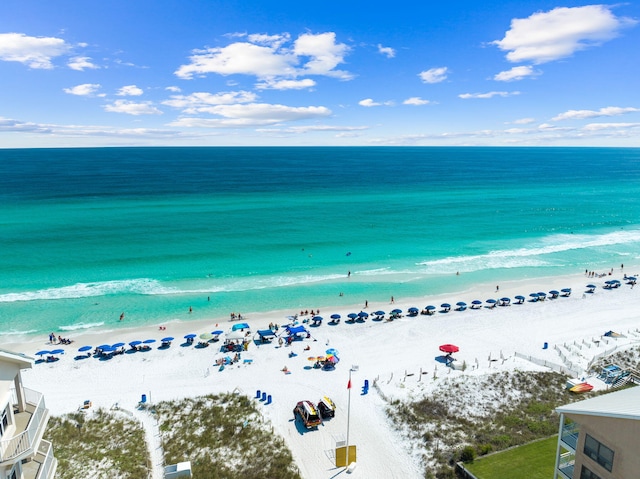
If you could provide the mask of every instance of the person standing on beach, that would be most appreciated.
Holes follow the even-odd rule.
[[[395,297],[391,296],[391,304],[394,304],[394,298]]]
[[[365,304],[364,308],[366,309],[368,306],[368,300],[365,300]]]

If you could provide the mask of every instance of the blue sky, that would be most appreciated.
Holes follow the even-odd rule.
[[[373,2],[227,1],[112,0],[105,2],[82,0],[3,0],[0,4],[0,147],[31,147],[161,145],[246,146],[279,145],[443,145],[640,146],[640,9],[636,3],[606,4],[538,1],[432,2],[403,0],[382,4]]]

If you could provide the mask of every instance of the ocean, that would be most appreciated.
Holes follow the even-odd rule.
[[[270,310],[296,311],[346,305],[460,291],[478,283],[492,283],[593,270],[606,271],[621,264],[638,265],[640,249],[640,149],[616,148],[367,147],[171,148],[0,149],[0,341],[12,342],[24,337],[156,324],[174,320],[209,319],[216,323],[235,311],[253,317]]]

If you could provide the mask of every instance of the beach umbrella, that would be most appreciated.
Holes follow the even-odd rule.
[[[111,347],[111,345],[106,344],[102,344],[104,345],[97,346],[97,349],[105,350],[106,349],[110,349]]]
[[[64,354],[64,350],[62,349],[57,349],[50,351],[50,354],[56,355],[59,354]]]
[[[193,333],[191,333],[186,335],[185,334],[184,339],[194,339],[197,335]]]
[[[221,330],[216,330],[211,332],[212,335],[219,335],[223,333],[223,331]]]
[[[636,281],[638,279],[634,276],[630,276],[628,277],[627,278],[627,279],[632,281]]]
[[[532,293],[528,295],[534,300],[532,301],[536,301],[540,298],[539,297],[538,293]]]
[[[209,340],[213,339],[214,335],[211,333],[203,333],[201,334],[200,334],[199,338],[205,341],[209,341]]]
[[[317,360],[317,358],[313,356],[311,356],[307,358],[309,361],[313,361],[312,362]]]
[[[482,301],[478,300],[473,300],[471,305],[478,306],[482,305]]]
[[[402,312],[402,310],[400,309],[395,309],[391,311],[391,313],[396,314],[401,314]]]
[[[437,309],[436,307],[432,305],[427,305],[425,309],[428,311],[432,311]]]
[[[459,351],[459,350],[458,346],[451,344],[444,344],[439,346],[439,350],[446,353],[454,353]]]
[[[41,350],[43,351],[38,351],[36,354],[36,355],[41,356],[45,355],[50,354],[50,351],[46,350]]]
[[[384,316],[386,312],[379,310],[374,313],[374,314],[378,316]]]
[[[451,305],[448,303],[442,303],[441,306],[442,308],[447,309],[451,308]]]
[[[564,288],[560,290],[562,291],[561,292],[565,293],[569,293],[573,290],[570,288]]]
[[[347,316],[352,319],[354,319],[358,317],[358,314],[356,313],[349,313]]]
[[[337,350],[334,348],[329,348],[331,349],[327,349],[326,352],[327,355],[337,355],[339,354]]]
[[[339,358],[338,357],[334,355],[329,355],[331,356],[327,356],[326,360],[334,364],[336,364],[339,362]]]
[[[329,317],[331,317],[331,319],[340,319],[341,317],[341,315],[339,314],[333,314]]]
[[[142,341],[138,340],[136,340],[129,342],[129,344],[132,347],[138,346],[138,345],[142,344]]]
[[[504,297],[499,300],[501,301],[503,305],[506,305],[510,303],[511,302],[510,298],[506,297]]]
[[[549,290],[549,294],[556,296],[560,294],[559,291],[555,290],[551,290],[550,292]]]
[[[312,320],[317,322],[321,322],[323,319],[323,317],[319,316],[314,316]]]
[[[119,342],[117,343],[116,343],[112,345],[111,345],[113,349],[116,349],[124,346],[125,344],[126,343]]]
[[[521,295],[517,295],[516,297],[515,295],[515,299],[521,302],[525,300],[525,297]]]
[[[174,338],[172,337],[166,337],[162,339],[161,342],[170,342],[174,340]]]
[[[493,304],[494,304],[498,301],[494,299],[489,298],[491,299],[487,299],[486,302],[486,303]]]
[[[368,313],[361,311],[362,312],[358,313],[358,317],[363,318],[368,318]]]
[[[464,302],[460,301],[461,302],[457,302],[456,305],[460,307],[465,307],[468,305]]]
[[[83,352],[90,351],[92,348],[92,346],[83,346],[78,349],[79,352]]]
[[[111,352],[115,349],[108,345],[104,345],[104,347],[99,347],[99,348],[103,353],[107,352]]]
[[[419,312],[419,309],[416,307],[411,307],[407,309],[409,310],[407,311],[412,312]]]
[[[156,342],[156,339],[147,339],[142,342],[145,344],[151,344]]]
[[[547,294],[546,296],[546,293],[542,292],[539,292],[537,293],[539,297],[543,299],[546,298]]]

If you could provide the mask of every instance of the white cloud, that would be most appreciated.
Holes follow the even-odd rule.
[[[494,80],[499,81],[505,81],[505,82],[521,80],[526,77],[535,76],[539,75],[540,73],[533,70],[532,66],[517,66],[505,71],[499,73],[494,76]]]
[[[488,99],[497,96],[502,97],[506,97],[515,95],[519,95],[521,93],[518,91],[511,92],[501,91],[493,91],[485,93],[473,93],[475,94],[468,93],[457,95],[462,99]]]
[[[303,120],[329,116],[332,111],[325,107],[293,107],[276,104],[251,103],[245,104],[219,105],[211,107],[208,112],[224,118],[181,118],[169,124],[170,126],[189,127],[223,128],[230,127],[251,127],[278,124],[283,122]]]
[[[100,67],[91,62],[91,57],[83,57],[79,56],[71,58],[67,64],[69,68],[78,71],[83,71],[86,69],[96,69],[100,68]]]
[[[376,102],[372,100],[374,99],[367,98],[369,99],[365,99],[358,102],[359,105],[365,107],[373,107],[385,105],[386,106],[393,106],[395,102],[391,101],[381,102]]]
[[[369,129],[369,126],[351,126],[329,125],[308,125],[306,126],[294,126],[287,128],[263,128],[256,130],[262,132],[289,133],[297,133],[295,134],[313,132],[351,132]]]
[[[135,85],[129,85],[121,87],[117,92],[116,95],[119,96],[139,96],[143,94],[144,93],[142,89],[141,89]]]
[[[114,103],[105,105],[104,110],[108,112],[123,113],[137,116],[142,115],[158,115],[163,113],[151,104],[151,102],[138,102],[138,103],[126,100],[116,100]]]
[[[640,123],[591,123],[583,127],[583,130],[592,132],[597,131],[607,131],[616,130],[631,129],[640,128]]]
[[[175,73],[179,78],[191,79],[195,76],[204,76],[209,73],[224,75],[241,74],[254,76],[261,79],[272,79],[295,78],[301,75],[319,75],[337,77],[344,80],[351,79],[352,75],[347,72],[336,70],[336,66],[344,62],[344,56],[349,52],[349,46],[335,42],[335,33],[329,32],[318,34],[303,34],[298,37],[291,48],[286,48],[282,45],[290,40],[288,34],[276,36],[248,35],[249,42],[235,42],[224,47],[210,48],[194,51],[188,64],[180,66]]]
[[[233,105],[233,104],[254,102],[257,98],[256,93],[245,91],[238,91],[234,92],[222,92],[215,94],[204,92],[197,92],[190,95],[172,95],[170,100],[167,100],[161,103],[174,108],[182,109],[184,114],[191,114],[212,112],[212,106],[225,105]]]
[[[390,47],[385,47],[378,43],[377,48],[378,46],[378,51],[379,53],[384,55],[388,58],[394,58],[396,54],[396,50]]]
[[[63,39],[52,37],[34,37],[19,33],[4,33],[0,35],[0,60],[20,62],[34,69],[49,69],[53,68],[52,59],[66,53],[70,48]]]
[[[344,80],[352,79],[352,75],[346,72],[333,69],[344,61],[344,56],[348,53],[349,47],[345,44],[336,44],[335,33],[330,32],[319,34],[306,34],[300,35],[294,43],[294,53],[299,57],[311,57],[303,66],[302,73],[306,74],[331,76],[340,78]]]
[[[430,102],[429,100],[425,100],[420,98],[421,97],[412,97],[403,101],[403,104],[408,105],[412,105],[417,106],[429,104]]]
[[[423,82],[432,84],[441,82],[446,80],[449,72],[447,67],[436,67],[422,72],[417,75],[422,79]]]
[[[176,93],[178,93],[182,91],[179,87],[175,86],[169,86],[165,88],[165,90]]]
[[[598,110],[569,110],[556,116],[551,120],[556,121],[578,119],[586,119],[600,117],[605,117],[622,115],[628,113],[640,112],[640,108],[628,107],[605,107]]]
[[[514,124],[530,124],[535,122],[535,119],[533,118],[520,118],[522,119],[518,119],[512,122]]]
[[[570,56],[576,52],[602,43],[615,37],[622,28],[635,24],[634,20],[627,18],[615,16],[607,5],[590,5],[579,7],[559,7],[547,12],[539,12],[523,19],[512,19],[511,28],[506,33],[503,39],[492,42],[502,50],[508,52],[506,57],[509,62],[531,62],[539,64],[556,60]]]
[[[257,89],[263,90],[267,89],[280,90],[305,89],[314,87],[317,82],[311,79],[293,80],[284,79],[280,80],[267,79],[263,82],[255,85]]]
[[[92,84],[86,83],[88,84],[82,84],[69,88],[65,88],[62,90],[66,93],[79,96],[91,96],[97,92],[101,88],[101,84]]]

